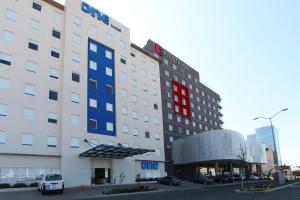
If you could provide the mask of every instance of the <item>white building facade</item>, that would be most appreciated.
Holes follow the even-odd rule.
[[[92,6],[79,0],[67,0],[65,7],[51,0],[25,1],[8,0],[1,3],[0,21],[1,27],[0,52],[0,181],[5,182],[26,179],[33,179],[41,173],[63,173],[66,186],[88,185],[92,183],[134,183],[137,177],[146,178],[160,177],[165,175],[164,158],[164,149],[159,68],[159,61],[144,50],[130,42],[130,33],[129,29]],[[103,152],[88,151],[100,145],[109,145],[107,155],[103,157]],[[128,153],[120,157],[116,152],[118,148]]]

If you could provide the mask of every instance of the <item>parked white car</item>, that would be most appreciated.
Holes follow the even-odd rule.
[[[38,191],[41,191],[43,195],[44,194],[47,192],[53,191],[57,191],[61,193],[63,193],[64,189],[64,182],[61,174],[42,174],[44,175],[40,175],[37,179],[38,183]]]

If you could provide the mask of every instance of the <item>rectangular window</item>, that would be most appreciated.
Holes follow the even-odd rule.
[[[97,71],[97,63],[91,60],[90,61],[90,69]]]
[[[138,120],[138,112],[133,111],[132,114],[132,118],[136,120]]]
[[[74,16],[73,21],[74,24],[78,26],[81,26],[81,18],[77,16]]]
[[[120,41],[120,48],[125,49],[126,47],[126,42],[125,42],[121,40]]]
[[[0,63],[5,65],[9,65],[10,67],[12,60],[12,56],[4,53],[0,53]]]
[[[93,108],[97,108],[97,100],[95,99],[90,98],[89,101],[89,106]]]
[[[130,55],[133,57],[135,57],[135,53],[131,52]]]
[[[6,18],[13,21],[17,21],[16,20],[17,15],[16,12],[9,9],[6,9],[5,14]]]
[[[131,86],[136,88],[137,86],[137,81],[133,79],[131,81]]]
[[[128,130],[129,132],[128,126],[123,124],[121,128],[122,129],[122,133],[128,133]]]
[[[134,95],[132,97],[132,102],[137,103],[138,101],[138,97]]]
[[[109,85],[106,85],[106,92],[109,94],[113,94],[113,86]]]
[[[136,72],[136,66],[133,64],[131,64],[130,67],[131,71]]]
[[[158,110],[158,105],[156,104],[154,104],[154,109],[157,110]]]
[[[148,90],[148,86],[145,84],[143,84],[143,91],[147,92]]]
[[[41,11],[42,7],[41,4],[37,3],[38,2],[33,2],[32,7],[32,8],[36,10]]]
[[[14,38],[14,33],[7,30],[3,30],[3,39],[7,42],[13,42]]]
[[[58,92],[53,90],[49,90],[49,99],[52,100],[57,101],[58,99]]]
[[[72,72],[72,81],[76,82],[80,82],[80,75],[78,73]]]
[[[80,57],[81,57],[79,53],[75,52],[72,52],[72,60],[76,62],[80,63]]]
[[[62,18],[62,14],[56,11],[54,11],[53,14],[53,18],[58,21],[60,21]]]
[[[127,97],[127,90],[123,89],[121,89],[121,96],[123,97]]]
[[[0,104],[0,116],[7,116],[8,110],[7,105],[5,104]]]
[[[106,33],[106,38],[108,41],[112,41],[112,35],[108,33]]]
[[[144,122],[149,122],[149,115],[144,115]]]
[[[9,79],[3,78],[0,77],[0,90],[5,90],[9,88],[9,81],[10,83]]]
[[[56,124],[58,120],[58,115],[54,113],[48,113],[48,123],[52,123]]]
[[[31,61],[27,61],[26,64],[26,70],[30,72],[36,73],[37,71],[37,63]]]
[[[22,135],[22,145],[27,145],[32,146],[33,142],[33,138],[32,134],[29,134],[25,133],[23,134]]]
[[[61,37],[61,32],[59,30],[55,29],[53,29],[52,32],[52,36],[58,39],[62,38]]]
[[[78,126],[80,122],[80,117],[81,116],[72,114],[70,118],[71,118],[71,124],[74,126]]]
[[[76,44],[80,44],[81,42],[81,36],[77,34],[73,33],[72,41]]]
[[[160,134],[159,133],[155,133],[155,138],[156,140],[160,140]]]
[[[57,137],[53,136],[48,136],[47,145],[49,147],[56,147],[57,145]]]
[[[111,112],[113,112],[113,104],[109,103],[106,103],[106,111]]]
[[[150,132],[149,131],[145,131],[145,138],[150,138]]]
[[[89,82],[89,87],[95,90],[97,90],[97,81],[92,79],[90,79]]]
[[[127,115],[128,113],[128,108],[123,106],[121,109],[121,111],[123,115]]]
[[[120,58],[120,62],[123,64],[126,64],[126,59],[124,58]]]
[[[105,51],[106,58],[111,60],[112,58],[112,52],[108,50]]]
[[[144,106],[148,107],[149,105],[149,100],[148,99],[144,99]]]
[[[114,124],[109,122],[107,122],[106,125],[106,130],[112,132],[113,132],[114,128]]]
[[[30,121],[34,120],[34,110],[30,108],[24,108],[23,111],[23,118],[26,120],[32,120]]]
[[[4,131],[0,131],[0,144],[5,144],[6,142],[6,133]]]
[[[92,129],[97,129],[97,120],[93,119],[89,119],[89,127]]]
[[[96,45],[92,43],[90,43],[90,51],[92,51],[96,53],[97,53],[97,45]]]
[[[80,95],[77,93],[72,92],[71,95],[71,102],[76,103],[80,103]]]
[[[50,68],[49,71],[49,75],[50,77],[55,79],[59,79],[59,70],[58,70],[54,68]]]
[[[30,27],[35,30],[39,30],[40,28],[40,22],[34,19],[30,19]]]
[[[127,77],[127,76],[126,72],[121,72],[121,79],[122,81],[126,81]]]
[[[55,48],[51,48],[51,56],[57,58],[61,57],[60,56],[60,51],[59,50]]]
[[[25,84],[25,86],[24,93],[28,95],[35,96],[35,86],[30,84]]]
[[[106,68],[106,75],[108,76],[112,76],[113,73],[111,68],[107,67]]]
[[[156,155],[159,156],[160,156],[160,149],[155,149]]]
[[[71,138],[70,143],[71,148],[80,148],[80,139],[78,138]]]
[[[139,130],[135,128],[136,129],[132,129],[132,133],[134,136],[138,136],[139,134]]]
[[[33,40],[29,40],[28,44],[28,48],[33,50],[38,51],[38,42]]]

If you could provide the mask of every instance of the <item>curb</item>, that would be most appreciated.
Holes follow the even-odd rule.
[[[32,191],[37,190],[37,187],[26,187],[24,188],[14,188],[0,189],[0,193],[4,193],[15,192]]]
[[[300,182],[295,182],[297,183],[293,183],[278,187],[262,191],[244,191],[238,190],[240,189],[234,190],[234,191],[238,193],[249,194],[267,194],[278,190],[285,189],[285,188],[299,184]]]

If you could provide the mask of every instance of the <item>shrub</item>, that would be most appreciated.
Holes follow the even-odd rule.
[[[19,188],[28,187],[25,183],[17,183],[12,186],[14,188]]]
[[[38,183],[36,182],[34,182],[30,184],[29,187],[37,187],[38,185]]]
[[[157,188],[150,188],[147,186],[139,185],[141,186],[138,186],[130,188],[125,187],[123,188],[113,188],[112,190],[108,191],[103,191],[103,194],[107,195],[112,194],[130,193],[137,192],[150,191],[157,190]]]
[[[10,184],[6,183],[2,183],[1,185],[0,183],[0,189],[9,188],[10,188]]]

